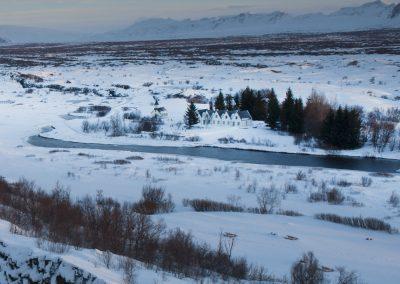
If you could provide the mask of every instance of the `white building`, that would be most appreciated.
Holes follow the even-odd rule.
[[[252,117],[248,111],[219,111],[203,110],[199,110],[198,112],[200,124],[205,126],[209,125],[218,126],[234,126],[243,128],[247,128],[252,127],[253,123]]]

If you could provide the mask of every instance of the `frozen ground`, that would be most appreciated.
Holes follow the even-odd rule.
[[[325,153],[321,150],[295,145],[292,137],[270,131],[259,123],[252,129],[220,128],[196,128],[189,131],[180,127],[187,104],[186,99],[170,99],[168,95],[182,94],[188,96],[198,94],[210,98],[220,92],[233,93],[247,86],[255,88],[274,88],[282,100],[286,88],[291,87],[296,95],[306,99],[313,89],[323,93],[332,101],[342,104],[360,105],[366,109],[399,107],[400,59],[399,55],[335,55],[322,56],[242,56],[224,59],[226,64],[208,65],[201,62],[186,65],[178,60],[154,62],[102,64],[104,57],[91,55],[80,57],[78,64],[55,66],[51,64],[25,67],[0,67],[0,153],[1,175],[12,181],[22,177],[32,180],[45,189],[50,189],[58,182],[69,187],[73,196],[94,195],[98,189],[119,200],[139,200],[143,185],[153,184],[161,186],[171,195],[176,205],[174,213],[153,217],[164,219],[169,228],[178,227],[192,232],[195,237],[216,246],[220,231],[227,231],[239,235],[233,254],[247,257],[249,261],[263,265],[272,273],[281,276],[289,272],[291,264],[304,252],[313,250],[323,265],[330,267],[345,266],[350,270],[356,270],[367,283],[396,283],[400,276],[399,235],[376,232],[328,223],[312,218],[316,213],[333,213],[344,216],[376,217],[384,220],[396,228],[400,228],[400,211],[387,202],[393,191],[399,194],[400,174],[381,176],[371,173],[309,168],[253,165],[206,159],[138,153],[71,149],[66,151],[33,147],[27,143],[27,138],[53,126],[53,130],[41,135],[73,141],[124,144],[176,145],[180,146],[211,145],[260,149],[271,151]],[[80,106],[107,105],[113,109],[103,120],[114,114],[123,114],[125,108],[140,110],[142,116],[151,114],[155,95],[169,112],[161,131],[186,137],[200,136],[199,142],[153,140],[147,136],[107,137],[102,133],[84,134],[81,129],[83,118],[94,122],[100,119],[88,114],[74,113]],[[204,198],[251,207],[257,207],[257,193],[263,188],[272,184],[282,191],[281,210],[296,210],[305,216],[299,217],[230,213],[197,213],[181,204],[183,198]],[[111,87],[127,97],[112,98],[81,94],[65,93],[45,88],[24,89],[10,76],[18,72],[40,76],[44,85],[57,84],[64,86],[94,88],[104,95]],[[83,250],[78,252],[72,251],[60,257],[111,283],[118,283],[121,276],[119,272],[106,270],[93,264],[95,252]],[[308,198],[311,192],[316,192],[324,182],[330,188],[336,187],[347,197],[342,205],[331,205],[325,202],[309,203]],[[8,223],[0,224],[0,239],[12,246],[30,247],[35,253],[48,254],[36,248],[33,240],[8,234]],[[399,159],[400,151],[377,153],[368,145],[359,150],[342,152],[347,155],[376,156]],[[248,144],[220,145],[217,139],[228,136],[247,139]],[[115,165],[113,161],[139,155],[142,159],[130,159],[127,165]],[[161,277],[153,272],[143,270],[144,280]],[[372,178],[371,187],[362,187],[361,180],[363,176]],[[297,193],[282,194],[289,183],[297,188]],[[115,88],[114,84],[126,84],[132,88],[126,90]],[[287,235],[297,236],[300,240],[292,241],[283,239]],[[251,63],[249,67],[235,66],[231,63]],[[347,66],[354,60],[358,60],[358,66]],[[305,178],[296,179],[300,171],[305,174]],[[266,65],[261,69],[254,64]],[[333,272],[328,278],[337,277]],[[168,278],[175,284],[176,278]]]
[[[24,116],[41,114],[40,120],[45,122],[39,125],[39,118],[34,118],[36,128],[29,128],[29,134],[37,134],[40,127],[52,125],[55,129],[44,136],[72,141],[129,144],[173,145],[177,146],[208,145],[294,153],[299,152],[314,154],[325,154],[324,150],[302,144],[296,145],[292,136],[269,130],[261,123],[255,123],[254,128],[246,129],[219,127],[196,128],[186,131],[182,126],[183,118],[187,105],[186,97],[199,95],[209,98],[216,96],[219,91],[233,94],[247,86],[258,89],[274,87],[281,101],[290,86],[296,95],[306,100],[313,89],[325,94],[330,101],[338,104],[358,105],[369,111],[375,108],[385,109],[400,106],[399,77],[400,60],[398,56],[377,55],[371,56],[361,55],[304,57],[300,56],[282,57],[261,57],[250,58],[246,61],[261,62],[270,67],[261,69],[254,67],[245,68],[226,65],[217,66],[200,64],[188,65],[173,61],[158,65],[151,64],[139,65],[132,64],[114,67],[94,65],[87,67],[81,65],[70,67],[36,67],[25,69],[8,69],[1,83],[3,114],[13,115],[13,119],[19,120]],[[160,131],[164,133],[181,136],[180,141],[168,141],[157,139],[151,139],[146,135],[130,135],[126,137],[112,138],[105,136],[103,132],[88,135],[82,132],[82,114],[74,113],[80,106],[97,105],[111,106],[112,110],[105,118],[87,117],[91,123],[108,119],[111,115],[139,110],[142,116],[150,116],[154,107],[153,95],[158,98],[160,105],[167,109],[168,114]],[[14,80],[8,76],[17,72],[40,76],[46,82],[41,85],[60,85],[66,87],[95,88],[104,95],[111,88],[127,97],[109,98],[79,94],[64,94],[47,88],[35,89],[29,94]],[[361,149],[350,151],[343,151],[337,154],[360,156],[375,156],[389,158],[400,158],[400,151],[378,153],[371,146],[367,145]],[[237,140],[245,139],[247,143],[220,144],[218,138],[232,137]],[[132,89],[122,90],[112,86],[117,84],[128,85]],[[200,141],[195,143],[182,140],[191,137],[199,137]],[[353,60],[359,61],[358,66],[346,66]],[[177,94],[182,95],[186,98],[169,98]],[[96,58],[89,58],[88,62],[95,62]],[[198,105],[199,110],[209,105]]]
[[[54,262],[53,272],[55,276],[51,279],[51,283],[56,283],[55,277],[59,275],[71,283],[77,280],[73,277],[77,275],[77,268],[82,270],[81,274],[88,279],[88,283],[100,284],[107,283],[112,284],[123,283],[123,274],[118,265],[121,257],[116,255],[112,255],[110,267],[107,268],[101,257],[102,252],[97,250],[77,249],[69,246],[64,253],[49,252],[47,245],[43,245],[43,248],[38,248],[36,239],[9,233],[10,223],[4,221],[0,221],[0,254],[1,252],[0,264],[2,268],[2,273],[0,280],[2,283],[6,283],[6,274],[18,279],[18,275],[22,274],[34,281],[41,281],[42,274],[49,276],[50,272],[49,266]],[[135,266],[135,280],[139,283],[191,283],[189,279],[183,280],[164,273],[158,273],[150,269],[146,269],[142,263],[136,261]],[[33,264],[28,264],[29,260],[34,260],[38,260],[38,270]],[[40,269],[45,272],[39,273]],[[49,262],[44,265],[44,261]],[[4,260],[5,255],[8,259]]]

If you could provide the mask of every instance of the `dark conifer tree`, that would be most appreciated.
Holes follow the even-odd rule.
[[[234,97],[234,101],[235,105],[234,108],[235,110],[239,110],[240,108],[240,95],[237,93]]]
[[[195,106],[193,102],[192,101],[188,107],[187,111],[185,115],[185,121],[186,125],[190,128],[194,125],[198,123],[199,123],[199,119],[196,106]]]
[[[339,107],[336,111],[332,109],[324,121],[321,131],[320,138],[323,143],[328,146],[338,149],[354,149],[361,146],[361,114],[359,110]]]
[[[268,93],[267,98],[267,109],[266,122],[271,128],[272,129],[276,129],[277,127],[280,115],[280,109],[279,102],[275,93],[274,89],[273,89]]]
[[[300,134],[304,132],[304,110],[303,103],[301,98],[297,99],[295,99],[293,107],[292,115],[291,116],[288,124],[289,132],[293,133],[294,134]]]
[[[335,121],[335,111],[332,109],[330,109],[327,115],[322,124],[322,127],[320,133],[320,139],[324,144],[328,145],[332,144],[333,138],[333,132]]]
[[[232,96],[228,94],[228,96],[227,94],[225,98],[226,104],[226,108],[228,111],[232,111],[234,109],[233,100]]]
[[[255,95],[254,96],[254,91],[248,87],[246,89],[241,92],[240,101],[240,110],[247,110],[251,113],[253,109],[254,105]]]
[[[214,106],[216,110],[225,110],[226,108],[225,104],[225,100],[224,95],[220,92],[215,101]]]
[[[293,112],[294,108],[294,99],[293,94],[290,88],[289,88],[286,94],[286,98],[282,104],[280,115],[280,119],[281,127],[282,130],[288,130],[289,123],[292,119]]]
[[[265,97],[262,92],[259,91],[255,96],[254,100],[254,104],[250,112],[254,120],[264,121],[266,120],[267,112]]]
[[[209,110],[212,111],[214,110],[213,102],[214,101],[210,100],[209,105]]]

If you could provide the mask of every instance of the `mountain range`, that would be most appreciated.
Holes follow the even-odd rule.
[[[392,28],[400,28],[400,4],[387,4],[381,1],[375,1],[355,7],[347,7],[329,14],[318,13],[299,15],[291,15],[280,11],[266,14],[255,14],[245,13],[237,15],[206,18],[195,20],[188,19],[184,20],[179,20],[158,18],[139,21],[124,29],[111,32],[85,36],[51,30],[10,26],[0,26],[0,38],[12,43],[43,42],[60,42],[107,41],[155,40],[164,39],[177,39],[194,38],[217,37],[287,33],[316,33],[337,32]]]

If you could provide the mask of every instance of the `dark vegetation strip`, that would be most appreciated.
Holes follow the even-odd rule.
[[[390,233],[396,233],[399,231],[394,228],[389,224],[381,220],[374,218],[352,217],[344,217],[334,214],[319,214],[315,215],[316,220],[317,219],[345,225],[372,230],[378,231],[382,231]]]
[[[137,203],[119,202],[111,198],[106,198],[99,192],[95,198],[88,196],[73,200],[68,191],[59,186],[48,193],[36,187],[33,183],[23,180],[16,183],[9,183],[4,179],[0,177],[0,217],[18,226],[31,236],[57,243],[67,244],[72,246],[107,251],[139,260],[150,266],[157,266],[164,270],[183,276],[197,278],[218,276],[227,279],[268,280],[272,278],[264,273],[264,269],[248,264],[244,258],[234,258],[220,247],[216,250],[211,249],[207,244],[195,242],[192,235],[179,230],[168,231],[162,223],[155,222],[147,215],[136,212],[154,213],[172,210],[172,206],[161,190],[145,188],[143,192],[143,198]]]

